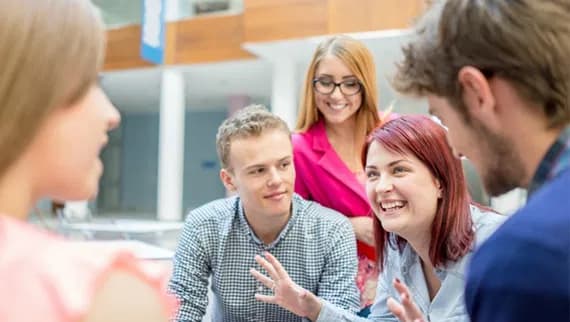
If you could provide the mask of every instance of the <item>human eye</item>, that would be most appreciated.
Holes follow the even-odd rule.
[[[342,83],[343,86],[347,88],[355,88],[359,87],[359,82],[356,80],[347,80]]]
[[[265,171],[266,170],[262,167],[258,167],[260,168],[255,168],[250,171],[249,174],[254,175],[259,175],[264,173]]]
[[[333,81],[331,79],[325,78],[320,78],[316,80],[319,84],[320,85],[324,87],[329,87],[333,85]]]
[[[365,173],[367,180],[372,180],[378,177],[379,175],[378,171],[370,169],[368,170],[366,170]]]
[[[392,170],[393,174],[401,174],[407,172],[407,169],[405,167],[399,166],[395,166]]]
[[[280,166],[282,169],[286,169],[291,165],[291,161],[289,160],[285,161],[283,161],[280,165]]]

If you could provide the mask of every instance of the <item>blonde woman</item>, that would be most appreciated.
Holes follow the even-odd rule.
[[[120,124],[120,116],[98,85],[97,80],[104,53],[104,30],[99,16],[89,0],[1,0],[0,16],[0,139],[0,255],[0,321],[166,321],[173,308],[172,302],[159,291],[161,279],[125,253],[92,251],[69,243],[26,223],[27,215],[39,198],[46,197],[61,200],[81,200],[95,196],[103,167],[98,155],[107,142],[107,132]]]
[[[357,239],[358,253],[359,257],[357,283],[361,296],[362,315],[367,315],[367,307],[371,305],[375,295],[377,275],[372,211],[367,201],[364,185],[365,179],[362,165],[360,159],[366,136],[380,121],[377,105],[376,79],[374,62],[370,52],[363,43],[347,36],[334,36],[323,41],[316,50],[306,75],[305,86],[296,128],[297,132],[293,137],[294,149],[294,161],[297,174],[295,185],[295,191],[306,199],[316,201],[345,215],[350,220]]]

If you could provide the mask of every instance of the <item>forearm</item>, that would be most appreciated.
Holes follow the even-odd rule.
[[[371,320],[364,318],[360,317],[353,313],[338,307],[324,300],[321,300],[321,308],[319,313],[316,319],[311,321],[316,322],[343,321],[346,322],[370,322]]]
[[[188,288],[184,285],[171,281],[169,291],[175,295],[179,301],[179,308],[176,315],[176,321],[181,322],[200,322],[205,314],[208,303],[206,289],[199,289],[196,287]]]

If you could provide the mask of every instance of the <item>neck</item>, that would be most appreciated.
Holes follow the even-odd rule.
[[[285,213],[280,216],[269,216],[262,214],[257,214],[253,212],[247,211],[244,206],[244,214],[247,221],[249,225],[256,235],[264,244],[268,245],[272,243],[277,238],[279,234],[284,228],[287,224],[291,216],[291,211]]]
[[[441,282],[435,272],[435,268],[429,256],[430,237],[419,238],[408,242],[420,258],[421,264],[429,295],[430,301],[434,299],[438,292],[441,286]]]
[[[509,133],[513,133],[511,140],[514,144],[517,153],[522,163],[525,172],[521,182],[521,187],[528,188],[537,170],[540,163],[545,156],[548,150],[558,137],[563,129],[563,127],[548,129],[546,126],[546,122],[539,122],[530,120],[526,121],[521,120],[521,122],[511,122],[514,124],[525,124],[526,129],[522,132],[520,128],[516,131],[513,130]]]
[[[29,174],[30,172],[25,170],[23,166],[16,161],[0,179],[0,215],[9,216],[23,220],[27,219],[28,214],[36,199],[34,195]]]
[[[353,141],[355,135],[355,131],[357,127],[356,124],[356,117],[351,117],[342,123],[338,123],[332,124],[325,121],[326,132],[329,138],[339,140]]]
[[[365,129],[361,127],[357,126],[356,118],[352,117],[343,123],[339,124],[333,124],[325,123],[327,137],[330,143],[341,159],[348,167],[352,172],[358,172],[362,170],[360,156],[366,137]]]
[[[429,254],[430,240],[431,240],[429,232],[422,234],[415,234],[415,238],[405,238],[407,242],[410,246],[418,255],[422,261],[422,262],[427,264],[433,268]]]

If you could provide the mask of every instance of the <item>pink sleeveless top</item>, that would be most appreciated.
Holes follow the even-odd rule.
[[[166,314],[171,316],[176,308],[176,300],[166,294],[167,271],[150,263],[138,261],[127,252],[106,250],[67,242],[63,239],[24,222],[0,215],[0,322],[17,322],[71,322],[81,321],[85,316],[98,289],[105,280],[107,273],[118,269],[134,274],[153,287],[160,296]]]

